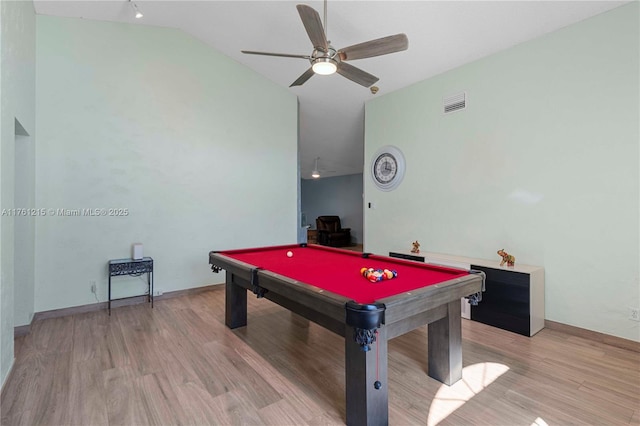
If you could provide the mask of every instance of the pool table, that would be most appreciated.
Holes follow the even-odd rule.
[[[247,289],[260,298],[266,298],[344,337],[345,341],[346,420],[349,425],[380,425],[388,423],[387,360],[387,340],[428,324],[428,342],[426,346],[429,376],[448,385],[455,383],[462,375],[461,322],[461,298],[480,293],[483,286],[483,273],[437,266],[406,260],[315,245],[301,244],[209,252],[209,261],[214,272],[226,269],[225,323],[231,329],[247,326]],[[372,283],[361,272],[362,267],[395,271],[397,277]]]

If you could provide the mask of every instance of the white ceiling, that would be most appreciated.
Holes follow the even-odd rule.
[[[297,95],[300,103],[300,165],[302,178],[310,178],[315,159],[319,157],[319,168],[323,177],[359,173],[363,172],[364,120],[364,103],[370,99],[409,85],[619,6],[628,1],[402,1],[328,0],[328,37],[335,49],[397,33],[405,33],[409,40],[409,50],[384,56],[354,61],[351,64],[379,77],[377,95],[337,74],[329,76],[314,76],[302,86],[288,89]],[[313,49],[294,5],[303,1],[190,1],[136,0],[137,5],[145,16],[138,20],[134,18],[131,6],[126,0],[97,0],[63,1],[42,0],[34,2],[37,14],[41,14],[179,28],[284,87],[288,86],[310,67],[309,61],[302,59],[244,55],[239,50],[251,50],[310,55]],[[318,11],[323,16],[323,1],[304,1]]]

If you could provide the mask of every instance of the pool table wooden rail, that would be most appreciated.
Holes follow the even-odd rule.
[[[385,324],[389,325],[399,321],[405,320],[409,316],[434,309],[451,302],[481,291],[482,287],[482,277],[475,274],[471,274],[466,276],[453,279],[441,284],[437,284],[429,286],[381,299],[376,301],[385,304]],[[407,297],[410,293],[411,297]]]
[[[259,271],[260,279],[260,286],[267,290],[264,297],[311,321],[315,322],[333,332],[344,337],[345,333],[345,305],[350,299],[286,277],[267,271]]]
[[[333,332],[344,337],[345,333],[345,306],[351,299],[287,277],[265,270],[258,269],[259,287],[267,291],[261,296],[272,301],[311,321],[315,322]],[[253,291],[251,271],[255,266],[211,252],[210,257],[210,262],[225,270],[227,274],[226,291],[232,293],[231,299],[237,301],[228,306],[226,311],[231,329],[246,325],[246,320],[242,321],[238,317],[247,315],[242,306],[246,311],[246,290]],[[239,315],[235,315],[232,311],[237,311]]]
[[[425,287],[375,301],[385,305],[383,322],[389,329],[387,333],[388,338],[396,337],[419,327],[437,320],[447,315],[446,305],[461,298],[480,291],[482,287],[481,279],[474,274],[451,280],[444,283]],[[257,269],[259,287],[266,290],[262,296],[344,337],[345,306],[351,299],[267,270]],[[211,251],[210,262],[227,271],[232,283],[252,292],[252,270],[255,270],[255,266]]]

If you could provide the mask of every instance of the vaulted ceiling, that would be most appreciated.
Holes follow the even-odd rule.
[[[328,4],[327,27],[328,38],[334,47],[339,48],[397,33],[405,33],[409,40],[409,50],[384,56],[354,61],[350,63],[378,77],[378,94],[337,74],[326,76],[315,75],[302,86],[289,88],[300,100],[300,165],[302,178],[310,178],[317,157],[322,177],[361,173],[363,169],[364,123],[364,103],[373,98],[407,86],[622,5],[627,1],[374,1],[354,1],[330,0]],[[309,61],[303,59],[245,55],[240,50],[249,50],[310,55],[313,49],[295,5],[303,1],[174,1],[136,0],[138,7],[145,17],[135,20],[131,4],[124,0],[94,0],[64,1],[43,0],[34,2],[37,13],[49,15],[179,28],[286,88],[310,67]],[[323,16],[323,1],[305,1],[314,8]]]

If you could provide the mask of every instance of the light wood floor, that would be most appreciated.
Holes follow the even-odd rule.
[[[345,417],[343,339],[263,299],[250,298],[248,326],[231,332],[224,325],[224,289],[157,301],[153,311],[147,304],[116,308],[110,318],[104,311],[36,321],[30,334],[16,339],[17,361],[1,395],[1,425],[105,425],[242,424],[301,425],[342,424]],[[547,329],[529,338],[463,319],[464,379],[450,388],[426,376],[426,327],[392,340],[389,345],[390,424],[507,425],[640,424],[640,354]]]

